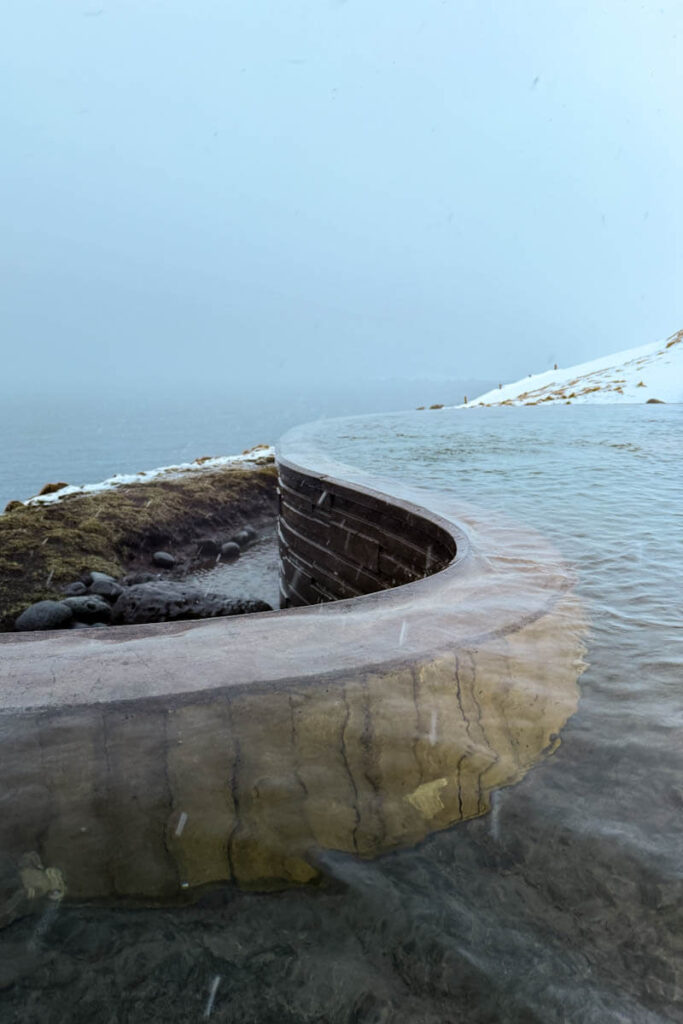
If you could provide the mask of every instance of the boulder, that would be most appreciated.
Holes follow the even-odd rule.
[[[251,527],[245,527],[232,537],[232,541],[242,547],[243,547],[254,541],[256,537],[256,531]]]
[[[109,580],[97,579],[89,586],[89,594],[97,595],[108,599],[113,603],[122,592],[124,588],[120,584],[113,580]]]
[[[51,600],[44,600],[31,605],[21,613],[15,621],[15,629],[20,631],[57,629],[69,627],[73,616],[72,610],[65,603]]]
[[[183,583],[160,580],[154,582],[138,584],[126,588],[117,600],[112,610],[113,621],[117,624],[130,624],[197,619],[272,610],[271,606],[262,601],[229,599],[222,595],[203,592],[197,588]]]
[[[80,596],[85,594],[87,590],[86,585],[81,581],[75,581],[62,587],[62,592],[69,596]]]
[[[154,565],[164,569],[170,569],[174,567],[176,563],[175,557],[170,553],[163,551],[158,551],[153,554],[152,559]]]
[[[103,597],[95,594],[66,598],[62,603],[68,607],[77,621],[90,624],[98,621],[107,622],[111,619],[111,606]]]
[[[240,557],[241,551],[239,544],[233,541],[228,541],[221,546],[221,558],[226,561],[233,561]]]

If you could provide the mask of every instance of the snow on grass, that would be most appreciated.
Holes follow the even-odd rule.
[[[666,340],[616,353],[565,369],[552,370],[531,376],[488,392],[468,403],[467,408],[484,406],[515,405],[606,403],[644,403],[651,399],[669,403],[683,403],[683,329]]]
[[[119,474],[98,483],[79,485],[66,485],[51,493],[36,495],[22,503],[28,505],[53,503],[68,495],[77,494],[90,494],[113,489],[120,486],[141,483],[147,483],[158,478],[177,478],[186,474],[231,467],[246,467],[274,459],[274,447],[266,445],[258,445],[240,455],[213,457],[199,457],[192,462],[158,468],[131,474]]]

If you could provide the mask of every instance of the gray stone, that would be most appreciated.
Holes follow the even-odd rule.
[[[233,561],[240,557],[241,551],[240,547],[235,541],[228,541],[221,546],[221,558],[226,561]]]
[[[176,563],[175,557],[170,553],[163,551],[158,551],[153,554],[152,559],[153,563],[160,568],[169,569],[174,567]]]
[[[117,624],[129,624],[196,619],[272,610],[271,606],[262,601],[229,599],[222,595],[203,592],[193,586],[169,581],[157,581],[134,585],[126,589],[113,606],[113,621]]]
[[[75,581],[66,585],[62,588],[62,592],[69,596],[79,596],[85,594],[87,590],[86,585],[81,581]]]
[[[70,609],[74,618],[80,622],[89,623],[100,621],[108,621],[111,617],[111,608],[109,604],[103,597],[93,594],[66,598],[62,603]]]
[[[91,571],[89,575],[90,575],[90,583],[91,585],[98,581],[116,582],[115,578],[108,574],[97,571]]]
[[[89,594],[98,595],[107,598],[112,602],[116,600],[118,596],[122,593],[124,588],[118,583],[114,581],[98,579],[93,582],[89,589]]]
[[[15,619],[15,629],[22,631],[31,630],[43,630],[64,628],[70,625],[73,617],[72,611],[65,602],[59,602],[45,599],[30,606]]]

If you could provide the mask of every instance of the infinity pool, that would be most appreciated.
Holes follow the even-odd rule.
[[[184,1021],[207,1018],[228,1022],[426,1022],[647,1022],[683,1020],[683,619],[680,594],[683,575],[683,406],[573,407],[426,411],[321,422],[291,431],[280,448],[293,461],[420,501],[463,523],[474,545],[490,520],[508,524],[512,555],[519,523],[540,531],[573,567],[590,626],[578,708],[562,730],[558,748],[516,784],[495,793],[491,811],[434,834],[415,846],[368,861],[331,849],[319,852],[324,883],[271,893],[248,893],[225,886],[191,907],[167,909],[57,905],[41,917],[25,917],[0,932],[0,1012],[5,1022]],[[393,729],[406,729],[405,743],[415,740],[398,717]]]

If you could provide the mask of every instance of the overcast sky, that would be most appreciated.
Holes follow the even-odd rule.
[[[683,138],[681,127],[683,10],[680,0],[643,3],[622,0],[176,0],[5,0],[0,35],[0,307],[3,340],[2,383],[60,386],[68,380],[110,382],[153,373],[165,381],[230,380],[256,364],[268,379],[305,374],[314,381],[396,376],[511,378],[655,340],[683,326],[681,275]]]

